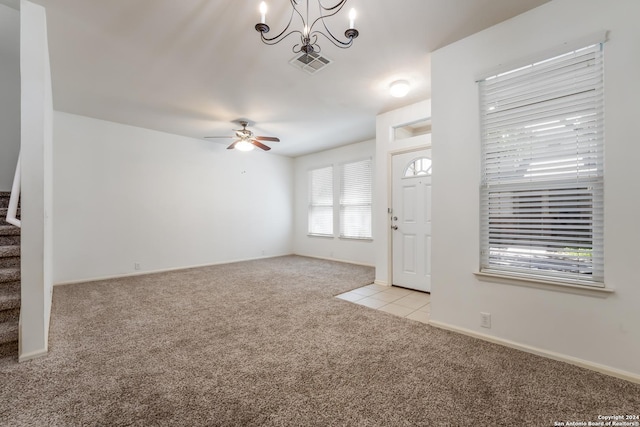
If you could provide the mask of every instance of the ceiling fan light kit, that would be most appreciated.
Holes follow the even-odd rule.
[[[255,146],[249,142],[245,140],[241,140],[236,143],[234,148],[240,151],[245,151],[243,152],[252,151],[255,147]]]
[[[261,18],[261,22],[255,25],[255,29],[260,33],[261,39],[265,44],[272,45],[276,44],[293,34],[298,34],[300,38],[300,42],[295,44],[292,49],[294,53],[304,52],[306,54],[319,53],[321,49],[318,43],[318,36],[322,35],[336,46],[344,49],[348,48],[353,44],[353,40],[359,36],[359,32],[355,28],[356,11],[352,8],[349,14],[349,26],[344,34],[345,39],[341,39],[337,37],[330,31],[325,19],[336,15],[346,4],[347,0],[341,0],[332,6],[326,7],[323,5],[322,0],[306,0],[306,9],[301,12],[301,6],[302,0],[290,0],[292,8],[288,23],[282,31],[273,37],[269,38],[264,35],[270,31],[270,27],[266,24],[267,2],[261,1],[259,9]],[[310,1],[317,2],[319,16],[312,21],[310,19]],[[301,30],[297,29],[291,29],[292,23],[297,16],[301,22]]]
[[[272,149],[261,141],[279,142],[281,140],[277,137],[259,136],[254,136],[253,132],[247,129],[248,121],[242,120],[238,122],[243,128],[235,130],[235,135],[238,139],[230,144],[226,149],[236,149],[240,151],[250,151],[257,147],[265,151]],[[210,136],[205,138],[207,139],[216,138],[234,138],[231,136]]]

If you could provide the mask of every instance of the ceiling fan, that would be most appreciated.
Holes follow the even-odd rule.
[[[261,136],[254,136],[253,132],[247,129],[249,122],[245,120],[241,120],[238,122],[242,127],[242,129],[235,130],[235,138],[240,138],[228,145],[227,149],[233,149],[235,148],[242,151],[248,151],[253,150],[254,146],[266,151],[270,150],[271,148],[259,141],[265,141],[280,142],[279,138],[275,137]],[[214,138],[234,138],[234,136],[208,136],[207,139]]]

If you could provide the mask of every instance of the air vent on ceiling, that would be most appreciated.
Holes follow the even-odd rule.
[[[295,56],[290,62],[290,64],[310,74],[314,74],[321,70],[333,62],[331,60],[314,52],[309,54],[302,53]]]

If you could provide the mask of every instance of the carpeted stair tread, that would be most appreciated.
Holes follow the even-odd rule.
[[[0,208],[0,225],[11,225],[6,221],[7,211],[8,213],[8,208]],[[16,213],[17,218],[19,219],[21,213],[19,208]]]
[[[18,233],[18,235],[1,235],[0,233],[0,246],[19,246],[21,243],[21,237]]]
[[[8,223],[6,219],[10,200],[10,192],[0,192],[0,358],[17,357],[18,349],[18,333],[21,301],[20,260],[21,229]],[[20,209],[19,205],[15,216],[20,217]]]
[[[0,208],[7,208],[9,204],[10,198],[10,193],[8,192],[0,192]]]
[[[20,256],[20,246],[16,245],[10,245],[8,246],[0,246],[0,257],[13,257]]]
[[[9,282],[20,280],[21,276],[20,268],[12,267],[14,268],[1,268],[0,271],[0,283]]]
[[[10,245],[6,246],[0,245],[0,269],[7,268],[20,268],[20,246],[16,245]]]
[[[20,314],[20,309],[21,308],[17,307],[15,308],[3,310],[0,310],[0,322],[13,322],[17,323],[19,322]]]
[[[4,235],[5,236],[20,235],[21,228],[11,225],[0,225],[0,236]]]
[[[0,344],[10,343],[18,340],[18,324],[15,322],[6,322],[4,323],[0,323]]]
[[[0,283],[0,311],[5,310],[12,310],[20,307],[21,295],[20,281],[13,281],[13,282]]]
[[[7,214],[9,209],[7,208],[9,207],[0,207],[0,218],[5,217],[6,217]],[[18,217],[19,216],[21,212],[21,210],[22,209],[18,208],[16,213]]]

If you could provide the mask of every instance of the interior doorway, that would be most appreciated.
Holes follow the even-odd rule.
[[[391,211],[392,245],[392,284],[398,286],[427,292],[431,292],[431,236],[432,230],[431,207],[431,163],[431,148],[392,155],[392,207]]]

